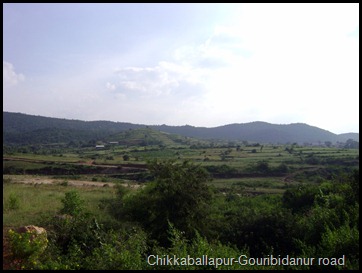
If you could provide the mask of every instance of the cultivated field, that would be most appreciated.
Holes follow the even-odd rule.
[[[21,153],[7,154],[3,155],[4,183],[3,190],[4,194],[3,199],[4,208],[3,225],[10,226],[29,223],[33,219],[42,215],[54,213],[60,205],[60,198],[68,189],[77,188],[90,205],[96,203],[102,198],[112,197],[114,193],[113,187],[117,184],[136,189],[148,182],[147,162],[151,160],[173,160],[181,162],[185,160],[189,160],[206,168],[212,175],[213,179],[209,184],[214,187],[221,193],[245,195],[266,194],[281,194],[287,189],[300,184],[317,183],[329,178],[341,171],[350,168],[357,167],[359,160],[359,150],[321,147],[309,147],[286,145],[241,146],[224,144],[219,147],[165,147],[153,146],[143,147],[135,146],[131,147],[113,146],[109,149],[97,150],[93,148],[77,149],[64,149],[59,153],[36,154],[30,153]],[[9,196],[17,196],[20,203],[19,210],[6,210]],[[129,158],[125,160],[124,156],[128,154]],[[26,198],[30,195],[35,198]]]
[[[289,248],[279,242],[286,240],[295,243],[295,238],[306,241],[305,246],[293,246],[293,254],[312,249],[308,244],[313,244],[316,240],[307,236],[302,232],[306,222],[310,230],[329,237],[328,228],[345,214],[349,214],[353,235],[350,240],[354,241],[357,235],[354,225],[358,220],[355,215],[356,205],[348,204],[347,212],[337,210],[340,202],[348,202],[351,191],[345,183],[350,183],[352,172],[359,169],[359,150],[330,147],[287,145],[268,145],[218,142],[195,142],[191,144],[163,145],[109,145],[102,149],[91,147],[72,148],[63,146],[38,149],[32,152],[7,151],[3,155],[3,236],[4,269],[32,268],[37,269],[89,269],[98,266],[73,248],[63,250],[62,260],[55,263],[60,242],[54,242],[48,256],[31,261],[39,267],[13,258],[6,235],[10,229],[25,225],[40,225],[52,230],[54,219],[64,210],[66,194],[76,193],[70,201],[82,200],[83,210],[92,216],[83,216],[53,232],[50,238],[58,238],[64,231],[70,239],[74,236],[70,231],[74,229],[88,237],[77,238],[73,246],[82,248],[96,232],[104,232],[102,245],[118,250],[119,238],[112,242],[108,242],[113,230],[124,230],[127,240],[121,242],[133,245],[128,251],[138,251],[138,265],[113,265],[114,256],[105,257],[98,269],[150,269],[143,258],[151,250],[139,250],[142,240],[132,233],[135,228],[141,228],[142,233],[154,238],[146,243],[150,249],[161,250],[153,245],[152,240],[165,240],[157,234],[167,234],[167,226],[157,231],[153,226],[155,215],[164,213],[153,206],[169,200],[159,192],[153,197],[148,194],[156,189],[152,183],[156,179],[150,167],[156,162],[169,162],[178,166],[173,172],[182,172],[182,167],[187,162],[205,169],[209,175],[207,182],[212,198],[202,201],[203,195],[208,196],[207,189],[189,186],[179,193],[184,195],[179,204],[175,195],[164,208],[169,211],[169,217],[183,210],[184,203],[189,196],[187,191],[202,204],[207,201],[210,207],[199,206],[204,212],[201,217],[210,224],[201,237],[189,237],[195,240],[218,238],[214,245],[210,242],[209,249],[238,253],[242,251],[257,255],[268,252],[275,247],[279,252]],[[327,211],[317,215],[332,215],[333,221],[325,223],[324,229],[314,229],[324,218],[317,221],[305,214],[298,214],[305,205],[312,216],[322,208]],[[198,226],[200,221],[177,217],[173,220],[178,228],[183,228],[183,221],[192,221],[187,224]],[[347,268],[356,268],[356,255],[353,247]],[[295,189],[301,189],[300,200],[287,197],[296,193]],[[342,220],[335,232],[341,235],[345,225]],[[327,249],[323,240],[317,244],[321,252]],[[184,247],[190,248],[196,241],[184,242]],[[279,229],[284,234],[290,233],[290,239],[278,235]],[[260,229],[264,223],[273,231]],[[317,200],[327,200],[326,194],[331,194],[327,203]],[[227,248],[229,244],[234,246],[233,250]],[[95,223],[96,229],[88,230]],[[311,203],[309,194],[314,196]],[[147,211],[149,206],[154,212]],[[349,238],[345,244],[349,247]],[[132,240],[138,240],[136,246]],[[93,252],[88,255],[100,255]],[[309,255],[318,255],[318,251]],[[167,248],[170,253],[175,250]],[[251,267],[247,269],[262,269]],[[178,183],[177,179],[171,183]],[[178,209],[172,208],[179,205]]]

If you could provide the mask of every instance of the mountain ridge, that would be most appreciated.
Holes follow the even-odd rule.
[[[105,138],[110,135],[132,129],[138,129],[148,127],[156,130],[188,137],[207,139],[218,139],[234,141],[237,140],[244,140],[252,142],[256,142],[276,144],[295,143],[315,143],[329,141],[333,143],[346,141],[348,138],[359,142],[359,133],[351,133],[335,134],[329,131],[303,123],[279,124],[274,124],[262,121],[256,121],[245,123],[235,123],[223,125],[215,127],[197,127],[189,125],[178,126],[164,125],[154,125],[136,124],[125,122],[117,122],[101,120],[97,121],[84,121],[76,119],[65,119],[40,116],[9,112],[3,111],[3,134],[4,144],[13,143],[15,138],[19,140],[14,142],[19,144],[26,134],[30,138],[27,144],[31,144],[34,132],[44,132],[44,134],[53,137],[53,141],[60,140],[69,141],[74,136],[83,135],[77,138],[86,140],[97,138]],[[42,139],[38,137],[37,143],[47,141],[46,136]]]

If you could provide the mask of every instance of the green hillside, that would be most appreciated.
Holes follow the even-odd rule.
[[[206,142],[194,138],[188,137],[183,136],[160,131],[151,128],[147,127],[138,129],[130,129],[126,131],[111,135],[104,139],[108,142],[117,142],[121,145],[134,146],[146,146],[155,145],[171,147],[174,146],[174,147],[186,145],[198,144]]]
[[[350,139],[355,142],[359,141],[359,133],[348,133],[338,135],[323,129],[305,124],[300,123],[288,124],[272,124],[261,121],[238,124],[230,124],[211,128],[190,126],[148,125],[106,121],[86,121],[52,118],[16,113],[3,112],[3,143],[6,145],[19,145],[65,143],[76,143],[82,145],[93,144],[98,141],[124,141],[126,136],[132,140],[127,140],[125,144],[160,145],[164,145],[184,143],[189,143],[195,138],[207,140],[242,141],[276,144],[296,143],[301,144],[319,144],[327,142],[335,144],[339,142],[345,142]],[[146,129],[152,129],[158,132],[164,132],[159,134],[148,132]],[[141,131],[136,134],[130,131],[140,129],[147,131]]]

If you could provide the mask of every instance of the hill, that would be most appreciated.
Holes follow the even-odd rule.
[[[150,145],[171,146],[190,145],[200,143],[198,139],[160,131],[147,126],[142,128],[136,129],[130,129],[116,134],[112,134],[104,139],[108,142],[117,142],[122,145],[129,145],[129,146],[133,145],[146,146]]]
[[[302,123],[297,123],[284,125],[267,123],[265,122],[257,121],[243,124],[232,124],[211,128],[207,128],[187,126],[168,126],[164,125],[160,126],[160,130],[171,132],[177,134],[207,139],[214,138],[214,139],[235,140],[245,140],[253,142],[270,143],[278,143],[283,144],[288,142],[292,143],[296,142],[301,144],[306,143],[316,143],[328,141],[335,143],[338,141],[343,142],[349,139],[359,141],[359,133],[350,133],[338,135],[317,127]]]
[[[3,143],[6,144],[26,144],[24,145],[42,143],[61,143],[73,141],[77,141],[86,142],[100,140],[112,134],[127,130],[140,128],[145,126],[135,124],[118,122],[102,121],[85,121],[54,118],[17,113],[3,112]]]
[[[278,124],[274,124],[258,121],[240,124],[232,124],[210,128],[189,126],[147,125],[120,122],[102,121],[86,121],[55,118],[7,112],[3,112],[3,144],[18,144],[54,143],[76,141],[85,142],[101,140],[108,141],[124,141],[127,137],[127,131],[136,129],[147,128],[162,132],[156,135],[147,131],[140,131],[136,134],[143,134],[143,137],[132,136],[134,140],[138,139],[139,144],[143,141],[150,141],[164,145],[171,143],[183,141],[181,136],[185,137],[214,140],[212,139],[232,140],[277,144],[292,143],[296,142],[300,144],[309,143],[324,143],[326,140],[336,144],[337,141],[344,142],[349,139],[359,141],[359,133],[350,133],[337,135],[326,130],[306,124],[298,123],[284,125]],[[172,136],[166,134],[172,134]]]

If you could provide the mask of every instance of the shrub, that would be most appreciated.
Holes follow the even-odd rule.
[[[29,260],[34,260],[38,258],[40,254],[42,254],[46,247],[48,242],[47,238],[46,233],[44,233],[37,235],[35,231],[34,232],[28,231],[24,233],[18,233],[10,229],[8,234],[9,236],[11,250],[15,258],[25,258]]]
[[[84,200],[81,199],[78,192],[74,190],[65,193],[65,198],[60,201],[64,204],[63,208],[60,211],[61,214],[68,214],[74,216],[78,215],[82,212]]]
[[[20,201],[19,197],[15,194],[14,193],[10,193],[9,199],[8,202],[8,209],[12,210],[16,210],[20,208]]]

